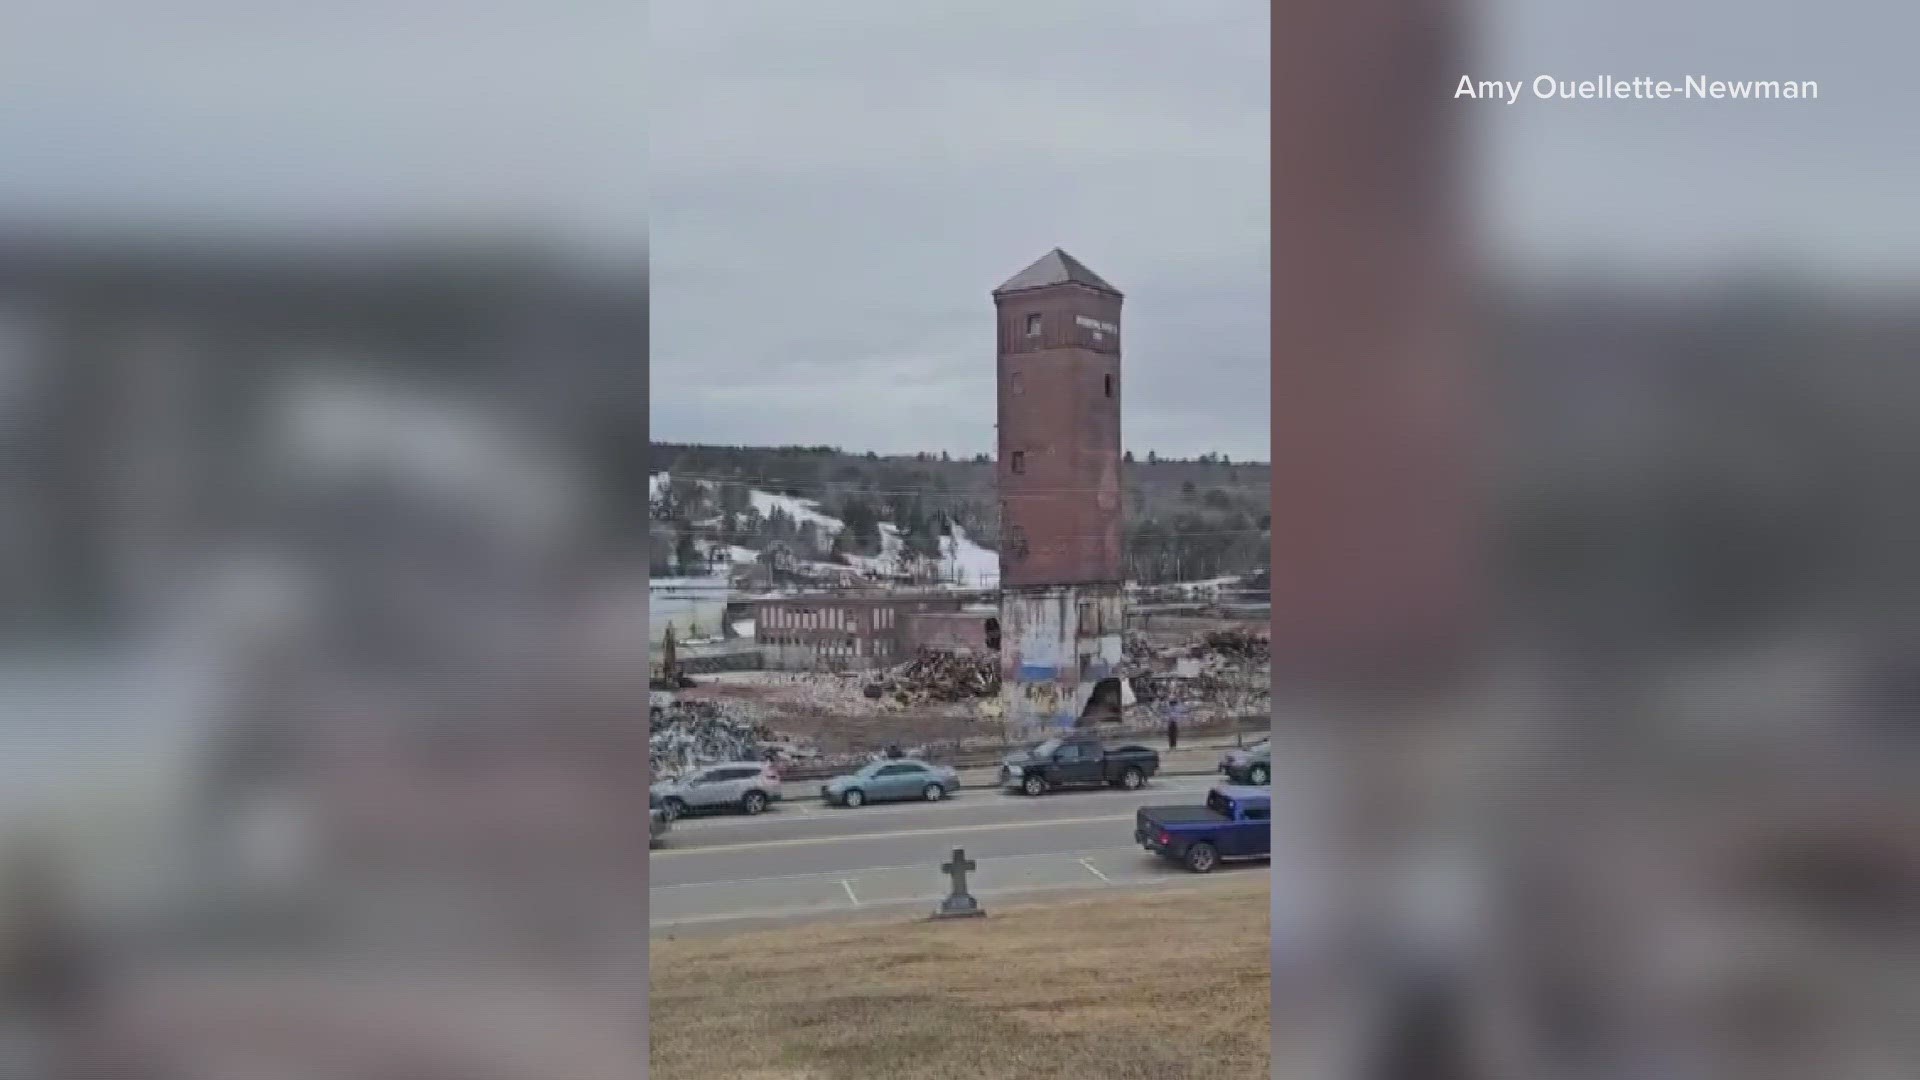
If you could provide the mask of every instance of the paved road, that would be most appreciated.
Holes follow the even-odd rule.
[[[872,908],[934,904],[945,892],[945,878],[937,869],[954,847],[963,847],[979,865],[973,877],[975,895],[983,899],[1054,890],[1204,884],[1262,870],[1251,867],[1202,877],[1156,859],[1132,844],[1133,815],[1141,805],[1190,804],[1203,798],[1211,778],[1174,776],[1132,793],[1108,790],[1061,792],[1034,799],[988,791],[967,791],[944,803],[879,805],[850,810],[806,804],[781,807],[756,818],[698,818],[679,821],[651,860],[650,923],[656,928],[757,919],[836,915]]]

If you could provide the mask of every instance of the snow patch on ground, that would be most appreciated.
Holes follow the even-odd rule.
[[[942,538],[939,571],[955,585],[966,588],[998,588],[1000,576],[998,554],[974,542],[960,526],[953,526],[951,536]],[[844,522],[821,511],[818,502],[750,488],[750,503],[764,518],[777,509],[801,524],[812,523],[827,540],[845,530]],[[822,569],[849,569],[888,577],[904,573],[912,562],[898,526],[884,521],[880,525],[882,540],[880,553],[871,556],[855,555],[847,557],[847,567],[822,563]],[[750,564],[758,560],[757,551],[733,545],[725,550],[733,564]],[[649,476],[650,498],[657,498],[671,483],[671,474],[663,472]],[[715,487],[711,481],[698,481],[705,488]]]
[[[763,516],[769,516],[777,507],[800,523],[811,522],[828,534],[839,533],[844,527],[842,521],[820,512],[817,502],[750,488],[750,503]],[[652,473],[649,478],[649,500],[656,499],[671,485],[672,477],[668,472]],[[700,480],[695,482],[710,491],[717,486],[713,481]]]
[[[750,493],[751,504],[763,517],[770,516],[774,509],[778,508],[801,524],[811,523],[828,535],[836,534],[844,528],[843,521],[820,512],[817,502],[753,489]]]
[[[951,572],[959,584],[972,588],[998,588],[1000,578],[999,554],[975,543],[959,525],[951,527],[952,536],[942,539],[943,557],[952,568]]]

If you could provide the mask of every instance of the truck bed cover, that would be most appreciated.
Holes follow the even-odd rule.
[[[1162,825],[1172,825],[1226,822],[1232,820],[1207,806],[1173,806],[1145,807],[1140,809],[1141,820]]]

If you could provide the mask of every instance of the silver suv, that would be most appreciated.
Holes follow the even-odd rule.
[[[700,767],[675,780],[663,781],[653,785],[649,793],[659,798],[662,808],[671,816],[677,817],[689,811],[702,810],[738,809],[750,815],[757,814],[782,798],[781,780],[777,768],[770,762],[733,762]]]

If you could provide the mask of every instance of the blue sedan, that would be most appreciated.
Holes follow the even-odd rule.
[[[910,800],[938,802],[959,789],[958,773],[952,768],[909,759],[891,759],[870,763],[853,773],[833,778],[821,787],[821,797],[830,805],[858,807],[870,802]]]

